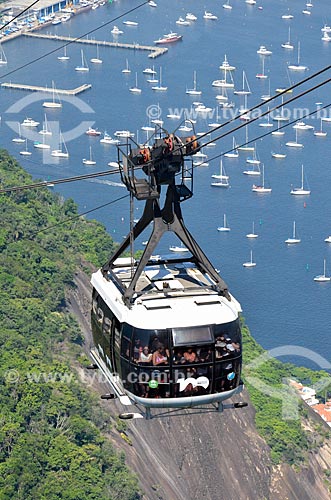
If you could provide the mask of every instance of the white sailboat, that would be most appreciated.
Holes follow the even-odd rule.
[[[282,136],[286,133],[284,131],[280,129],[280,122],[278,119],[277,125],[277,129],[271,132],[271,135],[276,136]]]
[[[247,234],[246,235],[247,238],[252,239],[259,237],[257,236],[259,235],[255,233],[255,227],[254,222],[253,220],[252,227],[252,232]]]
[[[138,80],[137,71],[136,74],[136,82],[134,87],[130,87],[129,90],[132,93],[140,94],[142,91],[138,86]]]
[[[126,66],[122,71],[122,73],[127,74],[131,73],[131,69],[129,68],[128,59],[126,59]]]
[[[90,145],[89,152],[89,158],[87,159],[85,158],[82,160],[83,164],[88,165],[95,165],[97,161],[93,160],[92,155],[92,149]]]
[[[18,136],[13,138],[12,141],[12,142],[17,143],[24,143],[25,141],[25,140],[21,135],[21,125],[22,124],[18,123]]]
[[[292,237],[289,238],[285,240],[285,243],[288,244],[297,244],[301,242],[301,239],[298,238],[296,234],[296,224],[294,220],[293,225],[293,232]]]
[[[242,88],[239,90],[234,90],[234,92],[233,93],[237,95],[247,95],[251,94],[250,86],[249,85],[245,71],[243,69],[242,78]]]
[[[20,155],[26,156],[30,156],[32,153],[28,150],[27,145],[27,139],[25,139],[25,149],[19,152]]]
[[[217,230],[220,232],[229,232],[230,230],[230,228],[227,224],[226,214],[224,214],[223,219],[223,226],[218,227]]]
[[[256,76],[257,79],[267,79],[268,77],[269,76],[265,74],[265,60],[263,56],[262,61],[262,71],[261,73],[257,73]]]
[[[42,138],[42,142],[38,141],[34,141],[34,148],[38,149],[42,149],[47,150],[45,149],[50,149],[50,145],[45,143],[45,135],[43,135]]]
[[[154,86],[152,86],[152,90],[157,91],[167,91],[168,87],[163,85],[162,84],[162,67],[160,67],[159,74],[159,84]]]
[[[212,86],[216,87],[227,88],[234,88],[234,83],[232,75],[230,68],[235,68],[231,66],[228,68],[224,67],[222,68],[224,72],[224,78],[215,80],[212,82]],[[230,76],[230,82],[227,77],[228,73]],[[224,66],[225,62],[223,62],[223,66]]]
[[[246,162],[247,163],[253,165],[260,165],[261,161],[259,160],[257,150],[256,145],[256,143],[254,147],[253,156],[251,157],[247,157]]]
[[[239,157],[239,153],[237,149],[237,146],[236,141],[234,136],[233,139],[233,143],[232,150],[224,154],[224,157],[233,158],[237,158]]]
[[[7,58],[5,54],[4,50],[1,43],[0,44],[0,65],[4,65],[7,64]]]
[[[294,47],[292,43],[291,42],[290,32],[290,28],[289,26],[288,33],[288,41],[280,45],[282,46],[280,47],[290,50],[294,49]]]
[[[314,277],[314,281],[321,282],[326,282],[331,281],[331,277],[326,275],[326,261],[324,258],[323,273],[322,275],[318,275]]]
[[[253,260],[253,252],[251,249],[250,254],[250,261],[246,262],[243,263],[243,267],[255,267],[256,265],[256,264]]]
[[[95,56],[95,58],[91,58],[90,61],[91,62],[95,64],[102,64],[103,62],[103,61],[99,56],[99,44],[97,44],[96,58]]]
[[[61,158],[69,158],[69,153],[62,134],[60,130],[60,138],[59,145],[59,149],[51,151],[51,156]]]
[[[320,124],[320,130],[318,130],[314,131],[314,135],[318,137],[325,137],[327,136],[327,132],[323,131],[323,121],[321,117]]]
[[[292,188],[290,192],[290,194],[295,195],[308,195],[312,192],[308,189],[305,189],[304,186],[304,168],[302,164],[301,175],[301,186],[298,188]]]
[[[186,90],[186,94],[191,95],[201,95],[202,93],[202,91],[197,89],[196,78],[196,71],[194,71],[193,76],[193,87],[192,89],[188,89]]]
[[[54,81],[52,81],[52,100],[50,101],[44,101],[42,105],[43,107],[48,108],[54,108],[52,109],[62,108],[62,104],[57,94],[57,100],[56,97],[56,91]]]
[[[264,172],[264,165],[262,165],[262,184],[260,185],[253,185],[252,187],[252,191],[258,193],[271,193],[272,191],[273,190],[269,187],[265,187]]]
[[[217,182],[213,182],[212,181],[211,186],[218,187],[229,187],[229,177],[226,173],[224,169],[222,159],[220,162],[220,173],[218,174],[214,174],[213,173],[212,178],[219,180]]]
[[[299,71],[307,70],[308,68],[307,66],[300,64],[300,41],[298,44],[298,53],[297,64],[292,64],[288,65],[288,69],[292,70]]]
[[[262,127],[273,127],[273,125],[270,121],[270,114],[269,112],[270,108],[268,107],[267,121],[265,122],[263,122],[259,123],[259,126]]]
[[[261,175],[261,172],[260,167],[258,162],[257,164],[253,164],[253,168],[243,170],[243,174],[251,176],[257,176]]]
[[[298,133],[298,129],[295,129],[296,134],[295,141],[289,141],[285,143],[286,146],[291,147],[299,148],[303,148],[304,146],[303,144],[298,142],[297,137]]]
[[[86,61],[83,50],[81,50],[81,65],[75,67],[75,70],[79,72],[88,72],[89,70],[89,68]]]
[[[249,142],[248,137],[248,127],[246,124],[245,129],[245,143],[242,145],[237,147],[237,150],[242,151],[250,152],[251,150],[253,153],[254,149],[254,146],[249,145],[248,142]]]
[[[57,59],[61,61],[66,61],[70,59],[71,58],[67,55],[66,46],[65,44],[64,49],[64,54],[62,56],[58,56]]]
[[[48,129],[48,123],[46,114],[44,115],[43,128],[38,133],[42,135],[52,135],[52,131]]]

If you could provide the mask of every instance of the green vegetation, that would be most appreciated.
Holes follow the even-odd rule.
[[[257,429],[271,448],[271,457],[274,463],[286,462],[297,466],[305,461],[308,451],[313,449],[320,444],[326,432],[314,424],[314,434],[305,431],[302,422],[307,416],[307,411],[302,401],[290,389],[287,380],[292,379],[312,387],[320,381],[328,380],[331,386],[331,379],[328,373],[321,371],[315,371],[288,363],[283,363],[275,358],[267,359],[259,364],[255,361],[267,352],[254,340],[245,324],[242,325],[244,355],[243,378],[256,412],[255,418]],[[323,391],[327,390],[323,383]]]
[[[65,287],[73,286],[73,275],[78,266],[85,267],[87,262],[100,265],[111,252],[113,243],[101,224],[77,217],[77,208],[72,200],[64,201],[45,188],[0,194],[1,225],[0,232],[0,409],[0,500],[104,500],[108,499],[133,500],[140,498],[137,478],[126,468],[124,454],[117,454],[102,433],[103,425],[109,427],[110,421],[92,395],[83,388],[72,369],[71,351],[74,344],[82,344],[83,339],[76,321],[65,312]],[[33,181],[5,151],[0,150],[0,177],[1,187],[29,184]],[[71,222],[60,224],[71,217]]]

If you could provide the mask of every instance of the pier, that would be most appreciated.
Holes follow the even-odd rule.
[[[66,42],[69,44],[72,43],[79,43],[91,45],[96,45],[110,47],[115,48],[119,48],[135,50],[149,51],[150,53],[147,57],[154,58],[162,55],[168,51],[168,48],[162,47],[149,46],[145,45],[124,43],[117,42],[103,41],[91,39],[81,38],[79,39],[66,36],[44,34],[38,33],[27,32],[22,34],[24,36],[33,37]]]
[[[54,93],[54,88],[50,87],[45,87],[39,86],[29,85],[14,83],[2,83],[0,87],[11,89],[38,92]],[[77,95],[91,88],[93,86],[90,84],[84,84],[74,89],[56,89],[56,93],[60,95],[64,95],[73,96]]]

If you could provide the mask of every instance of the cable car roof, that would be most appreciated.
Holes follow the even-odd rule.
[[[233,296],[230,301],[212,290],[213,282],[209,276],[201,272],[192,262],[168,263],[160,263],[156,261],[146,268],[139,278],[136,289],[138,295],[131,309],[124,304],[121,292],[112,279],[111,274],[105,278],[100,270],[93,274],[91,282],[108,306],[114,313],[120,322],[125,322],[138,328],[158,329],[204,325],[226,323],[235,320],[241,310],[240,305]],[[112,273],[121,277],[121,283],[129,283],[132,275],[131,264],[131,258],[116,260],[116,266]]]

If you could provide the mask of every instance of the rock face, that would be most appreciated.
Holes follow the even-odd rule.
[[[284,500],[327,500],[331,498],[325,483],[324,471],[330,469],[331,461],[330,443],[328,443],[315,454],[311,454],[309,462],[305,469],[297,472],[287,465],[276,467],[272,466],[267,445],[257,432],[254,423],[254,410],[251,404],[241,409],[225,408],[221,414],[213,407],[185,410],[154,410],[152,420],[138,419],[128,421],[127,433],[132,443],[132,447],[121,439],[116,431],[111,430],[110,437],[115,445],[125,451],[127,464],[138,474],[145,500]],[[91,291],[88,278],[82,273],[78,273],[76,277],[77,289],[69,294],[68,301],[69,309],[75,314],[85,334],[87,350],[91,344],[90,323],[89,325]],[[124,410],[117,400],[104,402],[109,412],[115,417]],[[249,402],[249,395],[245,391],[236,397],[236,401],[242,400]],[[95,390],[108,392],[109,388],[99,388]],[[134,411],[132,407],[123,411]]]

